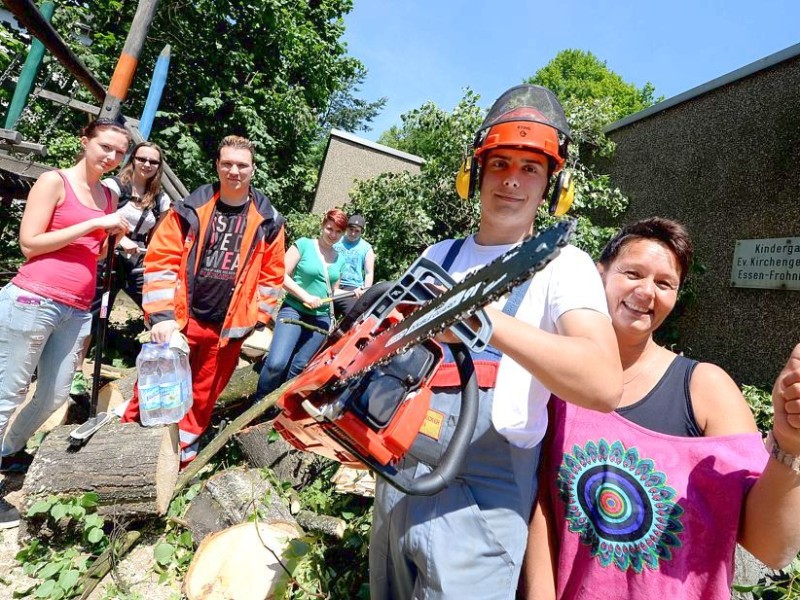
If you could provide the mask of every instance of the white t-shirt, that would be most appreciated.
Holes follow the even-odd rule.
[[[128,202],[116,211],[129,223],[130,233],[132,234],[142,215],[142,209],[136,206],[135,202]],[[143,235],[149,232],[156,224],[156,219],[152,210],[148,209],[144,219],[138,230],[138,235]],[[164,214],[170,209],[170,199],[163,191],[158,195],[157,200],[159,207],[159,215]],[[111,178],[106,178],[102,183],[115,192],[118,197],[121,193],[120,188],[115,180]]]
[[[557,321],[565,312],[577,309],[589,309],[608,316],[607,304],[601,280],[596,267],[589,255],[574,246],[569,245],[561,249],[560,255],[534,276],[516,314],[517,319],[551,333],[557,333]],[[547,405],[551,392],[529,372],[505,354],[501,360],[497,375],[492,414],[492,421],[497,431],[517,447],[532,448],[543,439],[547,425]],[[487,264],[514,245],[482,246],[477,244],[473,236],[468,236],[448,271],[457,282]],[[422,255],[438,264],[442,264],[453,241],[447,240],[429,247]],[[492,305],[501,310],[509,296],[505,296]]]

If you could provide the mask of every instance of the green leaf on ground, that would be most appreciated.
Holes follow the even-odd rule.
[[[155,546],[154,552],[154,556],[159,565],[165,566],[168,565],[171,561],[175,551],[175,548],[170,544],[163,542]]]

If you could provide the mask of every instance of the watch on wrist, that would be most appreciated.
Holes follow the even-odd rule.
[[[783,451],[780,448],[775,438],[772,430],[770,430],[765,441],[766,448],[769,453],[774,459],[788,467],[797,474],[800,475],[800,457]]]

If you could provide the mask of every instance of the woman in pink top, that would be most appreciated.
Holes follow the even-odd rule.
[[[102,253],[108,235],[124,234],[129,230],[123,217],[114,213],[116,198],[101,182],[102,175],[118,167],[128,148],[131,140],[123,127],[109,120],[97,120],[86,127],[81,139],[82,153],[76,165],[62,171],[49,171],[41,175],[29,193],[20,228],[20,246],[27,260],[12,281],[0,291],[0,439],[5,435],[0,456],[0,472],[19,460],[5,458],[21,451],[30,435],[66,400],[84,336],[88,336],[91,319],[89,308],[94,295],[97,259]],[[10,416],[23,401],[34,371],[38,366],[38,379],[34,397],[17,416],[11,428],[5,431]],[[0,528],[13,525],[16,517],[14,510],[0,504]]]
[[[655,343],[653,333],[672,311],[691,260],[692,246],[685,228],[672,220],[653,218],[624,227],[604,250],[599,265],[624,370],[622,399],[615,413],[601,414],[553,400],[552,419],[541,472],[540,505],[532,522],[525,568],[528,600],[645,599],[728,600],[733,576],[733,556],[737,541],[770,567],[780,568],[790,563],[800,548],[800,365],[800,344],[794,350],[773,388],[774,424],[766,449],[748,407],[737,386],[723,370],[713,364],[694,362]]]

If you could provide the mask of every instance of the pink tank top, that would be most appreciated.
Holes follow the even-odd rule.
[[[547,478],[550,484],[559,549],[557,559],[557,597],[561,600],[627,600],[636,599],[729,600],[738,530],[746,495],[769,459],[759,433],[709,437],[678,437],[654,432],[632,423],[614,412],[606,414],[579,408],[555,399],[554,437],[549,449]]]
[[[104,230],[96,229],[56,251],[40,255],[29,260],[20,268],[12,283],[23,289],[81,310],[89,310],[95,294],[97,265],[97,258],[106,235]],[[88,220],[112,212],[111,192],[104,187],[107,204],[104,211],[87,207],[80,202],[66,177],[61,171],[57,171],[64,183],[65,195],[64,202],[55,208],[47,231],[56,231]]]

